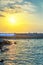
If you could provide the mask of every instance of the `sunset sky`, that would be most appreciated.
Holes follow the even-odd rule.
[[[43,0],[0,0],[0,32],[4,32],[8,33],[7,32],[12,33],[16,32],[14,33],[18,33],[23,32],[21,33],[26,32],[43,32]]]

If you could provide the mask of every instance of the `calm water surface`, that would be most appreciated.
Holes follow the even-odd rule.
[[[5,47],[9,49],[9,50],[4,52],[0,52],[0,60],[3,59],[4,59],[4,63],[0,63],[0,65],[43,65],[43,39],[22,39],[18,40],[11,40],[12,44],[13,45],[7,46]],[[18,42],[16,43],[18,44],[14,44],[14,41]]]

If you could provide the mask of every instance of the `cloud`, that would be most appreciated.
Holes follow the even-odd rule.
[[[15,13],[18,13],[18,12],[30,12],[30,13],[33,13],[36,12],[37,9],[37,7],[32,3],[31,2],[28,2],[23,0],[1,0],[0,2],[2,3],[0,4],[0,11],[2,11],[2,12],[9,12],[9,13],[12,13],[15,12]],[[17,3],[17,2],[19,2]],[[24,2],[23,1],[24,1]],[[23,3],[22,2],[23,2]]]
[[[4,15],[0,14],[0,17],[6,17]]]
[[[17,3],[15,2],[21,3],[24,1],[22,0],[0,0],[1,3],[5,5],[9,3]]]
[[[26,12],[26,11],[29,12],[36,12],[37,8],[37,7],[30,2],[25,2],[23,5],[19,4],[15,4],[14,7],[22,10]]]
[[[0,3],[4,5],[8,4],[9,3],[14,3],[16,1],[12,0],[1,0]]]
[[[24,1],[22,0],[15,0],[20,3]]]
[[[26,9],[26,10],[31,12],[35,12],[37,7],[32,3],[30,2],[25,2],[23,6],[25,6],[21,8],[25,9]]]
[[[0,9],[1,12],[4,12],[4,9]]]

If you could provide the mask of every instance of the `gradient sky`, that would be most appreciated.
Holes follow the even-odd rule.
[[[14,33],[19,32],[43,32],[43,0],[0,0],[0,32],[16,32]],[[13,17],[14,15],[14,18],[16,21],[14,24],[10,22],[12,21],[8,20],[12,18],[9,17]]]

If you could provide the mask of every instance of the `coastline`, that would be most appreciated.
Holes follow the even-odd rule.
[[[43,33],[0,33],[0,38],[7,39],[43,39]]]

